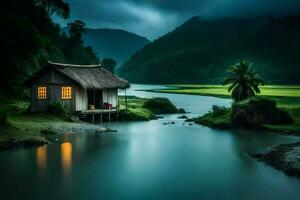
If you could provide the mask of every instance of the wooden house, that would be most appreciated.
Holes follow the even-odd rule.
[[[74,65],[49,62],[47,66],[43,68],[26,81],[25,85],[31,88],[31,112],[47,112],[50,101],[58,101],[64,104],[70,112],[80,112],[85,113],[100,111],[98,113],[118,109],[118,89],[125,89],[129,87],[129,82],[116,76],[99,65]]]

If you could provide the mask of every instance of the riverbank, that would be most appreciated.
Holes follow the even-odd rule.
[[[261,92],[260,96],[268,99],[273,100],[277,103],[278,107],[286,111],[291,115],[295,122],[285,125],[264,125],[259,129],[271,132],[285,134],[300,134],[300,86],[269,85],[261,87]],[[182,94],[201,95],[206,96],[212,96],[224,98],[231,98],[227,91],[227,87],[220,85],[210,85],[186,84],[184,85],[168,85],[171,87],[167,89],[151,90],[153,92],[167,93]],[[203,125],[214,128],[225,129],[241,129],[241,127],[237,127],[232,125],[230,121],[230,110],[225,108],[223,113],[217,116],[209,114],[209,113],[201,117],[193,119],[194,122]]]
[[[2,150],[16,147],[37,146],[52,142],[58,134],[62,134],[66,132],[85,133],[101,133],[114,131],[96,124],[92,124],[84,121],[77,121],[75,122],[71,121],[69,117],[63,116],[59,116],[43,113],[33,113],[27,112],[29,102],[22,100],[12,100],[3,102],[1,107],[2,113],[5,113],[5,124],[0,125],[0,150]],[[146,121],[158,118],[155,116],[158,114],[183,113],[183,111],[178,109],[166,98],[158,98],[150,99],[134,97],[127,97],[127,103],[128,109],[125,111],[125,98],[121,96],[119,100],[120,110],[119,115],[117,120],[122,121]]]
[[[127,105],[128,109],[126,111],[126,106],[125,99],[122,95],[119,99],[120,110],[118,118],[118,120],[123,121],[146,121],[150,120],[157,119],[157,115],[162,114],[166,114],[185,113],[184,109],[180,108],[176,108],[175,106],[169,99],[165,98],[155,98],[149,99],[145,98],[141,98],[134,96],[128,96],[127,99]]]
[[[33,146],[38,146],[50,143],[56,140],[59,135],[67,132],[80,133],[101,133],[114,131],[107,128],[100,126],[81,121],[75,122],[70,121],[67,117],[60,117],[47,114],[33,114],[21,113],[17,115],[9,116],[8,120],[7,125],[0,128],[0,150],[10,149],[11,148]]]
[[[266,163],[273,167],[286,173],[286,174],[295,176],[299,178],[300,178],[300,142],[296,143],[279,145],[264,153],[256,154],[252,155],[253,157],[258,159],[258,160]]]

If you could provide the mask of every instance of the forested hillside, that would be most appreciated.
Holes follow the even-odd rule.
[[[2,54],[2,59],[0,78],[0,88],[1,92],[7,92],[18,96],[22,90],[21,83],[39,68],[44,66],[48,60],[55,62],[59,62],[83,64],[99,63],[99,59],[91,47],[87,47],[83,45],[82,34],[85,24],[79,20],[68,24],[70,31],[69,36],[62,32],[60,26],[52,21],[51,16],[55,14],[65,19],[69,17],[70,12],[69,5],[62,0],[5,0],[2,4],[0,10],[0,22],[2,29],[0,37],[1,50]]]
[[[298,60],[300,56],[300,16],[291,16],[290,17],[274,18],[274,17],[243,19],[234,19],[236,18],[207,20],[201,17],[194,17],[173,31],[151,43],[140,51],[133,55],[130,60],[123,65],[121,69],[121,75],[133,82],[140,83],[219,83],[223,81],[228,67],[241,59],[247,59],[254,62],[254,67],[259,71],[266,83],[280,83],[299,84],[300,67]]]
[[[142,48],[151,41],[144,37],[122,30],[108,29],[100,28],[102,29],[97,29],[85,28],[84,39],[85,44],[92,47],[96,51],[98,55],[101,55],[101,58],[111,58],[116,60],[118,66],[128,59],[134,53]]]

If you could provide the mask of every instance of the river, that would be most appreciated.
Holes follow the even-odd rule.
[[[254,153],[279,144],[299,141],[300,137],[274,135],[256,132],[240,132],[215,130],[197,125],[186,123],[176,115],[164,115],[163,119],[146,122],[116,122],[110,123],[109,127],[119,131],[115,133],[105,134],[79,134],[65,133],[59,141],[49,145],[36,148],[19,149],[0,152],[0,199],[28,199],[32,200],[39,199],[47,200],[54,199],[164,199],[283,199],[300,199],[300,181],[250,157],[247,153]],[[175,105],[188,111],[190,116],[202,115],[208,111],[212,105],[230,105],[230,100],[221,98],[187,95],[152,93],[137,90],[160,88],[163,86],[151,85],[133,85],[127,94],[142,97],[154,97],[161,96],[169,98]],[[165,126],[164,122],[176,122]]]

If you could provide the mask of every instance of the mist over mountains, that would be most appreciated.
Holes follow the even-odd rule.
[[[71,20],[80,19],[87,23],[87,27],[104,27],[114,29],[120,29],[146,36],[152,40],[169,32],[190,18],[197,15],[201,15],[211,19],[234,17],[238,18],[264,16],[282,16],[300,14],[300,0],[100,0],[66,0],[70,5],[72,11],[71,16]],[[58,18],[58,21],[63,27],[68,23]]]

